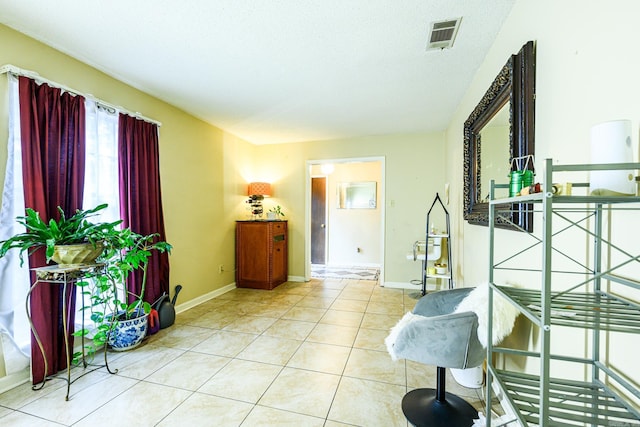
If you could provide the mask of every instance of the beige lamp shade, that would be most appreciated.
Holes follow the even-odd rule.
[[[271,187],[270,183],[262,182],[253,182],[248,185],[248,192],[247,190],[248,195],[261,195],[266,197],[271,196]]]

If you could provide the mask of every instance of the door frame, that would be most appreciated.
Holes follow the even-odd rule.
[[[379,282],[379,286],[384,286],[385,245],[386,239],[385,231],[386,229],[386,222],[385,218],[386,204],[385,190],[386,184],[386,160],[385,156],[376,156],[374,157],[364,157],[342,158],[327,159],[307,160],[305,171],[305,226],[304,230],[305,252],[305,281],[309,281],[311,277],[311,176],[311,167],[315,165],[361,162],[380,162],[381,166],[380,201],[378,204],[381,210],[380,233],[380,253],[379,259],[381,260]]]

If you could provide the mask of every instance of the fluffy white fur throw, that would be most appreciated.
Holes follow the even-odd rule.
[[[478,286],[465,297],[457,307],[454,312],[458,313],[472,311],[478,316],[478,338],[481,344],[486,348],[488,343],[488,329],[487,325],[488,319],[488,284],[485,283]],[[499,344],[504,338],[510,334],[519,312],[514,306],[497,293],[494,293],[493,304],[493,320],[492,329],[493,333],[492,344],[495,345]]]

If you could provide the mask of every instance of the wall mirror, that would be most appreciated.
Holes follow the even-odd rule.
[[[337,184],[338,206],[339,209],[376,209],[377,199],[376,194],[377,188],[376,181],[370,182],[343,182]]]
[[[488,197],[492,178],[498,183],[508,183],[508,176],[511,169],[511,159],[534,154],[535,96],[535,43],[529,40],[517,54],[510,57],[478,104],[464,124],[464,217],[470,224],[485,225],[489,224]],[[495,226],[507,229],[533,231],[532,206],[524,203],[511,203],[502,205],[496,211]],[[496,197],[507,197],[507,190],[503,193],[496,193]]]

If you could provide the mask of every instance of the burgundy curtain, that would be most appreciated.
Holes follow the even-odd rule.
[[[159,240],[166,241],[161,196],[159,162],[158,130],[157,125],[120,113],[118,127],[120,208],[124,227],[130,227],[134,232],[144,235],[159,233]],[[148,268],[145,301],[152,303],[165,292],[169,293],[169,266],[168,253],[152,253]],[[138,270],[130,276],[127,285],[129,290],[137,295],[141,292],[142,271]],[[129,303],[135,298],[130,296]]]
[[[85,110],[83,97],[75,96],[44,84],[39,85],[29,78],[19,77],[20,120],[25,206],[32,208],[45,220],[59,217],[57,207],[61,207],[66,213],[71,213],[82,207],[85,160]],[[32,292],[30,309],[34,325],[42,342],[49,365],[49,371],[44,373],[44,364],[35,340],[32,335],[32,379],[34,384],[41,382],[45,377],[67,367],[62,320],[62,285],[41,283]],[[67,297],[70,301],[68,315],[70,335],[73,331],[75,308],[75,286],[69,286]],[[28,259],[31,268],[45,266],[45,250],[39,250]],[[32,271],[32,281],[36,280]],[[70,348],[73,341],[70,336]]]

